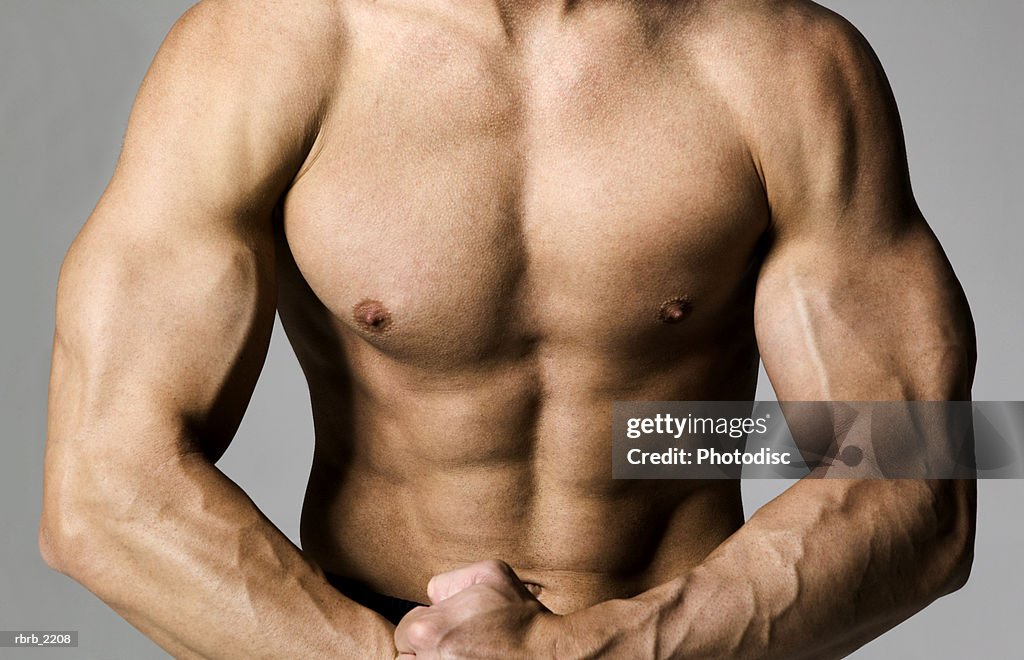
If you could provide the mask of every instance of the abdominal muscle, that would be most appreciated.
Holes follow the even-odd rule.
[[[377,359],[361,373],[367,379],[344,388],[350,397],[344,416],[331,404],[332,389],[313,387],[317,447],[302,517],[302,547],[325,571],[360,581],[375,592],[426,603],[426,583],[435,574],[486,558],[506,561],[552,611],[565,614],[612,598],[629,597],[676,577],[696,565],[744,522],[737,481],[628,481],[611,479],[611,402],[617,398],[668,399],[682,397],[664,388],[682,372],[651,376],[646,392],[616,393],[594,386],[601,370],[576,369],[570,381],[544,384],[538,360],[524,358],[456,378],[425,382]]]

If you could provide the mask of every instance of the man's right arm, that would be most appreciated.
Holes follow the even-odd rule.
[[[330,87],[331,66],[309,66],[328,54],[293,25],[330,25],[330,16],[277,17],[269,0],[235,6],[234,2],[204,3],[184,16],[163,45],[139,93],[115,176],[65,260],[58,287],[57,324],[51,380],[40,546],[48,563],[84,585],[176,657],[394,657],[393,629],[385,619],[341,596],[325,580],[321,570],[301,553],[213,463],[233,437],[262,367],[274,318],[275,297],[272,209],[309,156]]]

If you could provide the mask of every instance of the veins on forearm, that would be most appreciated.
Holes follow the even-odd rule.
[[[746,657],[756,658],[843,655],[909,615],[938,595],[929,576],[937,528],[930,488],[906,482],[811,482],[769,504],[706,560],[673,587],[657,588],[662,614],[659,626],[663,657]]]

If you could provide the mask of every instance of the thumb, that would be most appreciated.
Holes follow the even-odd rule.
[[[488,584],[494,586],[509,586],[518,591],[526,589],[508,564],[499,560],[487,560],[462,567],[434,576],[427,585],[427,594],[432,604],[436,604],[471,586],[482,584]]]

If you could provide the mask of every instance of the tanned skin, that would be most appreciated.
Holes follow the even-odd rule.
[[[751,400],[760,356],[781,400],[967,400],[974,371],[974,336],[965,296],[912,197],[898,114],[882,70],[862,36],[835,14],[804,0],[373,2],[354,0],[204,0],[175,25],[141,87],[114,178],[66,258],[59,284],[41,537],[43,555],[177,657],[669,657],[818,658],[844,655],[964,582],[973,550],[974,486],[968,482],[803,480],[744,521],[738,482],[612,481],[609,454],[612,400]],[[310,384],[316,448],[297,549],[214,464],[234,436],[264,360],[276,308]],[[395,626],[332,589],[323,571],[354,578],[383,594],[428,603]]]

